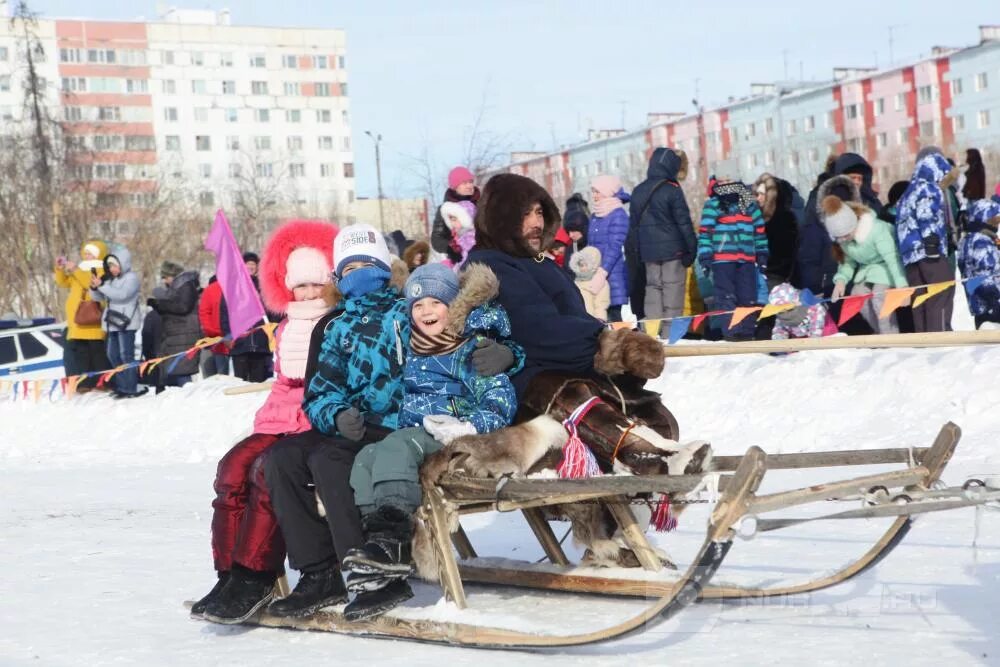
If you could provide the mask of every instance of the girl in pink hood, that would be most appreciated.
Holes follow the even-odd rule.
[[[276,330],[275,370],[276,379],[265,402],[256,414],[252,434],[235,445],[219,462],[214,487],[216,494],[212,523],[212,547],[218,582],[209,593],[192,607],[191,614],[222,623],[240,623],[270,601],[274,583],[284,567],[285,549],[263,477],[262,454],[281,438],[310,430],[310,424],[302,409],[308,353],[314,326],[329,309],[326,295],[331,281],[333,243],[337,230],[332,224],[313,221],[291,221],[277,229],[266,244],[260,269],[261,291],[267,311],[288,314]]]

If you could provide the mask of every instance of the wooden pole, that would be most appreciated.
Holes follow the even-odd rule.
[[[664,357],[686,357],[765,353],[782,353],[813,350],[872,348],[918,348],[1000,344],[1000,329],[968,332],[940,332],[851,336],[840,336],[772,341],[753,341],[730,343],[664,346]]]
[[[261,392],[270,390],[273,384],[273,380],[261,383],[256,383],[240,386],[230,387],[223,390],[223,395],[237,395],[251,393]]]

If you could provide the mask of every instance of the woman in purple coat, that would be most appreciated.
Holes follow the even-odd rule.
[[[597,247],[600,251],[602,259],[601,266],[590,281],[582,284],[580,288],[597,295],[606,283],[610,288],[610,306],[608,310],[608,321],[621,321],[621,306],[628,302],[628,289],[624,256],[624,245],[629,229],[629,216],[623,207],[623,203],[628,201],[628,196],[622,188],[618,178],[610,175],[600,175],[592,180],[591,187],[594,212],[590,219],[587,236],[587,245]]]

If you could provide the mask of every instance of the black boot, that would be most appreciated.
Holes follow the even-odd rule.
[[[360,621],[378,616],[394,608],[403,602],[413,597],[413,592],[405,579],[393,579],[390,583],[379,589],[358,594],[352,602],[347,605],[344,611],[344,618],[349,621]]]
[[[270,602],[273,597],[276,574],[272,572],[261,572],[248,569],[235,564],[228,581],[216,598],[208,603],[203,615],[206,620],[224,624],[238,624],[245,621]]]
[[[349,593],[356,594],[378,590],[386,586],[396,580],[405,579],[408,575],[400,574],[386,574],[382,572],[365,573],[356,571],[351,571],[347,577],[346,583]]]
[[[363,527],[368,538],[366,544],[361,547],[351,549],[343,559],[344,568],[360,574],[381,574],[407,576],[413,572],[411,560],[412,521],[409,514],[398,508],[386,506],[363,518]]]
[[[222,589],[229,580],[229,571],[218,572],[218,579],[216,583],[209,593],[199,600],[191,607],[190,614],[193,617],[202,617],[208,604],[217,598]]]
[[[345,602],[348,598],[347,591],[340,570],[337,565],[314,572],[303,572],[293,591],[286,597],[272,602],[268,608],[268,612],[278,617],[303,617],[310,616],[321,608]]]

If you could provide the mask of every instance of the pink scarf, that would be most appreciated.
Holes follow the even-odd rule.
[[[304,379],[311,335],[316,322],[329,311],[329,306],[323,298],[319,298],[305,301],[291,302],[288,305],[287,321],[283,329],[278,348],[278,357],[281,373],[291,379]]]
[[[621,188],[620,180],[616,177],[611,175],[602,175],[594,178],[591,182],[591,187],[602,195],[602,199],[594,203],[594,211],[596,216],[602,218],[606,217],[615,210],[623,206],[622,202],[615,195]]]
[[[606,217],[615,210],[623,207],[622,202],[615,196],[601,198],[603,199],[594,203],[594,212],[597,217],[602,218]]]

